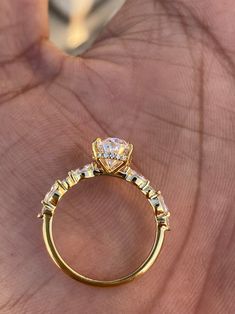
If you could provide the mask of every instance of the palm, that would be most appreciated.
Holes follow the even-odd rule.
[[[0,54],[1,76],[0,94],[1,106],[1,207],[2,224],[0,231],[2,242],[0,276],[3,289],[0,299],[2,313],[149,313],[233,313],[232,296],[235,287],[232,269],[234,257],[233,240],[233,183],[235,178],[234,139],[234,59],[230,52],[233,48],[229,33],[224,37],[222,19],[229,21],[230,29],[234,27],[231,13],[235,6],[232,2],[224,12],[214,4],[211,10],[209,1],[197,3],[199,8],[187,7],[182,3],[169,4],[155,3],[149,0],[128,1],[126,7],[114,20],[103,36],[91,50],[81,58],[73,59],[62,55],[41,38],[46,36],[45,21],[39,20],[45,9],[41,1],[39,6],[38,1],[5,1],[1,2],[0,39],[2,49]],[[71,280],[55,269],[45,253],[41,239],[40,224],[35,218],[40,201],[50,184],[58,177],[63,178],[68,170],[78,167],[89,161],[91,141],[98,136],[104,137],[108,135],[114,135],[128,140],[135,145],[134,162],[136,168],[162,189],[172,210],[171,229],[163,251],[157,263],[143,278],[131,284],[107,290],[85,286]],[[73,253],[81,259],[84,270],[92,273],[93,265],[105,262],[103,255],[116,254],[115,261],[108,261],[106,267],[122,272],[117,266],[123,261],[122,252],[133,265],[143,257],[151,238],[148,228],[141,225],[151,219],[137,208],[123,208],[122,215],[128,210],[127,224],[116,225],[118,204],[105,198],[104,186],[100,186],[95,193],[97,203],[109,208],[108,212],[99,212],[96,208],[86,214],[93,224],[92,230],[73,207],[60,215],[67,223],[59,219],[58,224],[68,234],[67,239],[60,235],[61,246],[69,256],[72,249],[69,245],[78,241],[78,247],[91,244],[98,256],[94,264],[87,254]],[[87,193],[79,193],[79,203],[88,206]],[[137,240],[130,251],[126,242],[134,243],[123,236],[123,232]],[[17,12],[23,5],[26,15],[20,21]],[[121,191],[124,205],[129,199],[129,192]],[[105,269],[97,266],[98,275],[106,274]],[[102,233],[106,227],[110,235],[106,238]],[[137,242],[146,239],[140,249]],[[76,231],[80,232],[78,239],[73,239]],[[76,194],[69,204],[75,205]],[[207,27],[203,21],[210,16]],[[102,222],[107,213],[105,227]]]

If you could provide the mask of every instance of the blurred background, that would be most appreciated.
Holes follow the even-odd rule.
[[[72,55],[79,55],[89,48],[107,23],[119,10],[125,2],[127,0],[49,0],[49,12],[50,34],[50,38],[59,48]]]

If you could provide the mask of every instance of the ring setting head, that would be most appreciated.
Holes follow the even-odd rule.
[[[133,145],[128,143],[122,139],[114,138],[109,137],[105,139],[98,138],[92,143],[93,157],[96,161],[103,169],[106,173],[110,174],[116,172],[125,166],[129,165],[131,160],[131,156],[133,149]]]

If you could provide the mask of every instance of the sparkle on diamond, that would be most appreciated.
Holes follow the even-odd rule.
[[[107,138],[98,143],[98,149],[100,153],[100,157],[102,158],[103,157],[104,158],[103,162],[105,162],[105,166],[111,169],[115,168],[122,164],[122,160],[126,160],[127,156],[129,152],[129,144],[125,141],[121,139],[115,138]]]
[[[111,154],[122,155],[122,154],[127,152],[128,150],[128,143],[123,140],[116,138],[108,138],[100,142],[98,146],[101,151],[108,156]]]

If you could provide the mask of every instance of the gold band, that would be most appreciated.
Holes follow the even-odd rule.
[[[108,163],[106,155],[106,162],[103,160],[98,161],[97,158],[102,158],[104,157],[95,155],[96,162],[87,165],[81,169],[70,171],[67,178],[62,181],[57,180],[42,202],[43,204],[42,212],[40,213],[39,217],[43,218],[43,236],[46,247],[49,254],[57,266],[72,278],[84,283],[97,286],[113,286],[128,282],[146,272],[154,262],[159,254],[164,240],[164,232],[169,229],[169,212],[165,204],[162,196],[160,192],[155,190],[150,186],[150,182],[129,167],[129,162],[131,153],[130,152],[127,159],[117,159],[118,162]],[[87,277],[78,273],[67,264],[60,255],[56,248],[53,238],[53,217],[58,202],[65,193],[72,187],[82,180],[102,175],[109,175],[123,179],[137,186],[145,195],[151,205],[154,212],[155,228],[155,239],[151,251],[146,259],[138,268],[128,275],[115,280],[98,280]],[[95,148],[93,144],[93,153]],[[123,166],[119,166],[121,162]],[[132,152],[132,146],[130,150]]]

